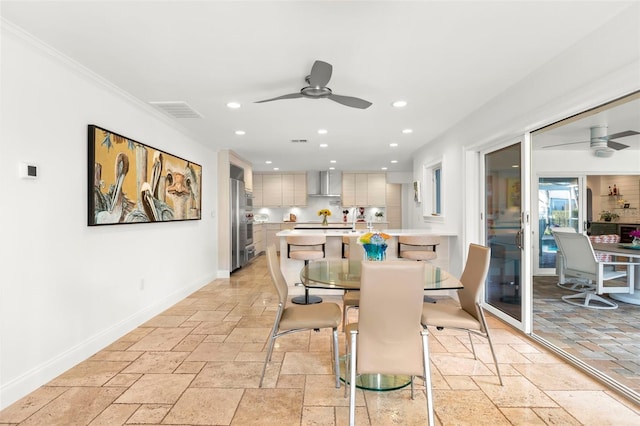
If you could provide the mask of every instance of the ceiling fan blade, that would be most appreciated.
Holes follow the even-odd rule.
[[[609,135],[604,136],[598,139],[609,140],[624,137],[640,134],[640,132],[629,130]]]
[[[313,65],[311,72],[308,79],[309,84],[314,87],[325,87],[328,83],[332,75],[332,65],[322,61],[316,60]]]
[[[617,150],[621,150],[629,147],[629,145],[622,144],[615,141],[609,140],[607,142],[607,146],[610,148]]]
[[[572,145],[584,143],[589,143],[589,141],[581,141],[577,142],[574,142],[566,143],[551,145],[543,147],[543,149],[554,148],[562,146]]]
[[[368,101],[358,98],[354,97],[344,96],[333,94],[331,94],[328,98],[336,102],[347,106],[361,109],[365,109],[372,105],[372,103]]]
[[[289,99],[300,98],[304,96],[300,93],[294,93],[285,95],[273,98],[259,101],[255,101],[254,103],[260,103],[267,102],[284,99]]]

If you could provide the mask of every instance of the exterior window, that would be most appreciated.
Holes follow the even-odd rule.
[[[444,214],[443,183],[443,176],[442,172],[443,166],[443,161],[439,161],[439,162],[423,166],[423,178],[425,193],[423,199],[423,216],[426,218],[442,218]]]
[[[438,215],[442,215],[441,194],[441,166],[437,166],[437,167],[433,169],[433,174],[432,178],[433,182],[433,192],[434,196],[432,214]]]

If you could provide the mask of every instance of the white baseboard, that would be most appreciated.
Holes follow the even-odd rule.
[[[50,381],[79,363],[85,360],[144,323],[185,298],[189,295],[211,282],[214,279],[210,277],[205,279],[198,284],[182,288],[151,305],[139,311],[106,329],[92,336],[54,357],[44,362],[25,373],[6,383],[0,384],[0,410],[7,407]]]

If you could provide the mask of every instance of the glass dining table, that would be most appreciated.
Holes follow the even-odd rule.
[[[300,274],[301,281],[307,288],[316,289],[355,290],[360,290],[361,260],[333,259],[322,259],[313,261],[303,267]],[[463,288],[462,283],[455,277],[445,270],[428,262],[424,262],[425,266],[425,271],[424,290],[453,290]],[[407,260],[407,262],[415,262],[412,260]]]
[[[311,262],[303,267],[300,273],[301,283],[311,289],[326,289],[355,291],[360,290],[361,260],[336,259],[324,259]],[[364,390],[388,391],[402,388],[410,384],[411,378],[406,376],[375,374],[358,375],[356,386]],[[455,277],[445,270],[425,261],[425,269],[424,290],[454,290],[463,288],[462,283]],[[345,372],[343,356],[341,362],[341,371]],[[341,379],[347,384],[346,378]]]

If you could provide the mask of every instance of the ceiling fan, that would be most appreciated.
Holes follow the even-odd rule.
[[[630,146],[612,140],[619,138],[640,134],[640,132],[629,130],[613,134],[607,135],[607,126],[594,126],[590,128],[590,141],[585,141],[573,142],[551,145],[543,148],[554,148],[564,146],[586,143],[590,143],[590,148],[593,152],[595,156],[602,157],[611,157],[615,151],[621,150],[629,147]]]
[[[338,95],[334,94],[330,88],[326,87],[332,75],[332,65],[322,61],[316,60],[313,65],[310,74],[304,78],[308,85],[302,88],[299,93],[293,93],[269,99],[254,102],[261,103],[284,99],[304,98],[318,99],[327,98],[333,101],[349,107],[365,109],[372,105],[372,103],[362,99],[354,97]]]

